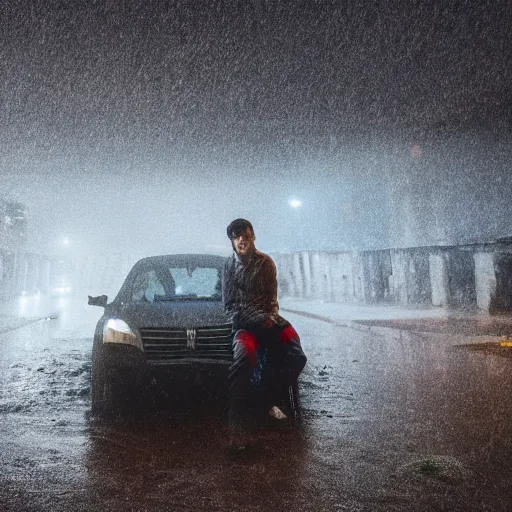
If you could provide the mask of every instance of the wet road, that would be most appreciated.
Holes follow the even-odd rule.
[[[309,361],[301,380],[304,420],[301,428],[277,430],[265,426],[253,434],[253,450],[235,459],[227,453],[227,434],[223,402],[148,405],[143,414],[103,421],[90,417],[90,376],[91,334],[100,310],[86,307],[64,311],[58,320],[35,322],[0,335],[0,510],[83,511],[236,510],[353,511],[512,510],[512,359],[493,353],[467,349],[461,336],[407,331],[365,332],[288,314],[301,336]]]

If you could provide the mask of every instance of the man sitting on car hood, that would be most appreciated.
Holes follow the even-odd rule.
[[[227,228],[227,234],[231,241],[234,252],[226,262],[224,270],[223,299],[226,310],[231,316],[235,333],[233,344],[234,360],[230,368],[229,376],[231,396],[230,409],[230,424],[235,428],[243,424],[247,400],[253,386],[258,385],[263,377],[266,390],[266,403],[270,415],[278,420],[288,419],[285,411],[288,386],[294,383],[306,363],[306,357],[302,350],[298,334],[288,321],[278,314],[276,266],[270,257],[255,248],[255,236],[252,224],[244,219],[235,219]]]

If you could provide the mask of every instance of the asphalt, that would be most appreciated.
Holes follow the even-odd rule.
[[[435,307],[406,307],[388,304],[378,304],[374,305],[351,303],[341,303],[313,300],[284,298],[280,300],[280,310],[283,317],[291,313],[320,320],[337,325],[362,330],[372,330],[379,331],[391,329],[425,332],[468,335],[476,337],[497,337],[501,339],[512,339],[512,314],[500,315],[493,315],[480,311],[454,310]],[[41,295],[15,297],[11,300],[0,302],[0,333],[16,329],[30,323],[59,317],[66,305],[73,304],[74,314],[83,316],[98,315],[99,309],[87,305],[87,297],[82,298],[52,297]]]
[[[11,300],[0,301],[0,333],[11,331],[31,323],[58,317],[60,309],[59,299],[38,294],[39,295],[32,295],[18,296]]]

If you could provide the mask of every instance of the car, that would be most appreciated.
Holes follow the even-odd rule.
[[[228,369],[233,360],[233,332],[231,320],[225,312],[222,300],[222,275],[226,257],[202,254],[178,254],[147,257],[138,261],[129,272],[116,297],[109,303],[106,294],[88,298],[88,305],[104,307],[104,312],[97,323],[93,340],[91,382],[91,407],[93,413],[107,414],[134,403],[148,383],[160,378],[167,383],[174,383],[174,390],[179,396],[185,389],[185,381],[192,385],[202,382],[210,394],[220,396],[227,391]],[[297,381],[288,388],[287,410],[295,421],[300,419]]]
[[[176,377],[197,382],[199,378],[221,375],[221,379],[227,383],[227,369],[232,361],[232,325],[224,310],[221,295],[222,274],[225,258],[221,256],[201,254],[180,254],[147,257],[138,261],[129,272],[116,297],[109,304],[107,296],[89,297],[88,304],[104,307],[104,312],[97,323],[94,335],[92,354],[91,389],[92,412],[107,413],[120,406],[120,402],[133,400],[144,384],[163,374],[166,380]]]

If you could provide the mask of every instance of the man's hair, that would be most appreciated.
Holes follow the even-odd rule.
[[[247,220],[239,218],[233,221],[228,225],[227,230],[227,234],[228,238],[233,239],[231,238],[239,236],[249,227],[254,236],[254,230],[252,224]]]

